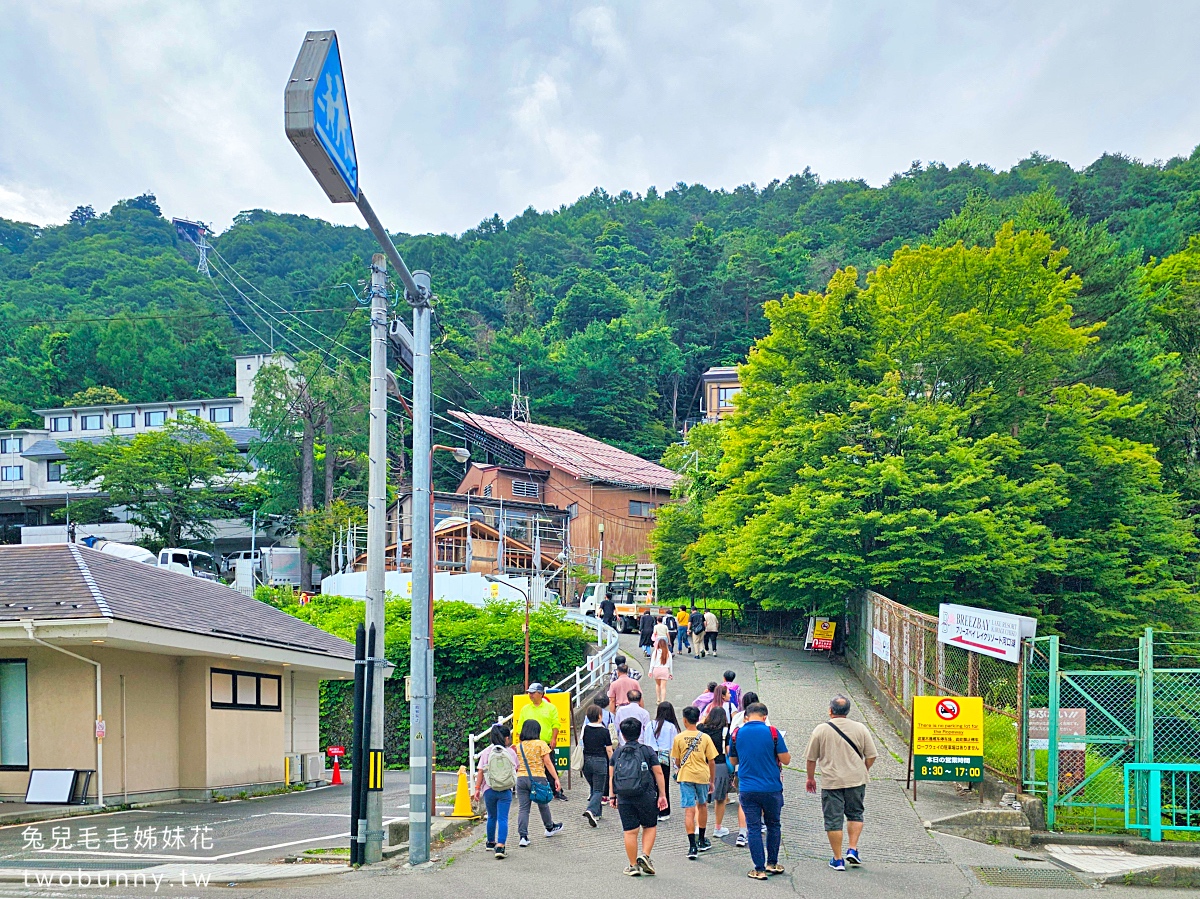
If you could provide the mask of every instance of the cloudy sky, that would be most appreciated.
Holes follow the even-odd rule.
[[[1005,169],[1034,149],[1082,167],[1107,150],[1151,160],[1189,154],[1200,139],[1199,3],[1191,2],[991,2],[987,0],[816,2],[793,0],[580,3],[526,0],[343,2],[252,0],[0,0],[0,216],[42,223],[60,222],[79,203],[106,210],[118,199],[154,191],[166,214],[205,220],[222,229],[240,209],[267,208],[358,224],[354,208],[330,205],[283,135],[282,90],[306,29],[338,29],[364,190],[390,230],[459,232],[496,213],[508,219],[528,206],[554,209],[599,185],[613,193],[685,182],[730,188],[780,178],[809,166],[826,179],[855,177],[877,185],[915,160],[982,162]]]

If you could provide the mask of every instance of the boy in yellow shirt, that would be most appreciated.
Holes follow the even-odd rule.
[[[682,711],[684,730],[673,741],[670,758],[676,767],[682,806],[685,813],[685,828],[689,840],[688,860],[696,860],[698,853],[711,849],[711,843],[706,837],[708,796],[715,779],[715,762],[718,752],[710,736],[697,729],[700,713],[696,707],[688,705]]]

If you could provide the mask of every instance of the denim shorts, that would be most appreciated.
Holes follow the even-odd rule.
[[[680,781],[678,785],[680,790],[680,804],[683,809],[708,804],[708,783],[696,783]]]

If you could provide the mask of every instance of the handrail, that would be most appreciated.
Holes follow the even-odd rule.
[[[1160,843],[1164,831],[1200,831],[1200,823],[1194,824],[1190,822],[1200,819],[1200,808],[1192,804],[1200,783],[1200,764],[1138,763],[1126,763],[1124,767],[1125,825],[1128,830],[1148,830],[1148,840]],[[1164,804],[1163,795],[1169,794],[1169,802]],[[1163,822],[1164,813],[1170,818],[1168,824]]]
[[[578,666],[574,671],[549,688],[547,692],[567,692],[574,701],[583,693],[595,686],[596,682],[607,676],[612,663],[619,651],[619,632],[606,624],[599,617],[585,615],[576,611],[566,610],[565,618],[581,625],[586,629],[595,628],[597,641],[601,646],[600,652],[588,658],[583,666]],[[468,736],[469,754],[469,783],[473,785],[475,780],[477,755],[476,746],[478,742],[488,737],[491,729],[490,725],[486,730]],[[497,723],[507,723],[513,719],[512,713],[497,719]],[[573,722],[565,722],[568,729],[573,727]]]

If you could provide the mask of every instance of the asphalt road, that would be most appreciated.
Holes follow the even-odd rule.
[[[81,865],[85,868],[119,864],[124,868],[147,867],[167,861],[212,862],[268,862],[311,848],[348,845],[350,794],[349,778],[347,784],[255,799],[210,803],[188,803],[0,827],[0,866],[56,867]],[[408,772],[390,771],[385,776],[384,821],[408,816]],[[439,793],[453,792],[457,775],[449,772],[438,774]]]

